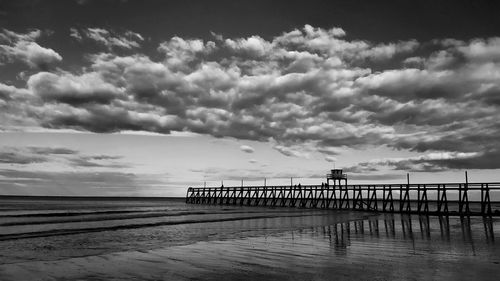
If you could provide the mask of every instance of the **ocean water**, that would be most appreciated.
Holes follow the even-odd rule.
[[[500,273],[500,218],[464,217],[427,217],[313,209],[193,205],[184,203],[183,199],[166,199],[26,198],[2,197],[0,201],[0,280],[256,280],[489,280],[497,280]]]

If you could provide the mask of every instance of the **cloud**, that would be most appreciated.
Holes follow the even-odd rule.
[[[14,149],[6,149],[8,150],[0,151],[0,163],[7,164],[19,164],[23,165],[28,164],[46,162],[47,158],[42,156],[25,154],[21,152]]]
[[[20,89],[13,86],[8,85],[1,83],[0,84],[0,99],[6,101],[10,101],[29,96],[30,92],[25,89]]]
[[[72,30],[76,39],[79,33],[84,40],[93,40],[108,48],[108,52],[87,55],[89,64],[76,71],[37,72],[29,77],[25,88],[0,84],[0,106],[3,126],[39,126],[54,129],[68,129],[99,132],[140,131],[156,133],[187,132],[271,143],[278,152],[290,157],[308,157],[317,151],[331,159],[347,149],[367,149],[385,144],[388,148],[423,153],[476,153],[477,165],[464,159],[414,159],[406,166],[415,169],[437,170],[446,167],[496,167],[493,160],[499,148],[500,127],[497,121],[500,117],[500,58],[497,53],[500,40],[496,37],[463,41],[448,39],[438,39],[426,42],[411,40],[392,42],[375,42],[349,38],[346,31],[340,28],[323,29],[307,25],[301,28],[287,31],[270,38],[263,38],[256,35],[229,38],[217,33],[212,41],[177,36],[160,42],[154,55],[148,56],[138,51],[144,39],[140,34],[125,31],[122,35],[99,28]],[[351,168],[357,171],[375,171],[381,166],[395,168],[396,164],[384,165],[371,163]],[[120,55],[110,52],[116,49],[138,49],[135,55]],[[40,35],[35,32],[18,35],[19,40],[32,41]],[[125,38],[130,42],[122,45],[112,38]],[[401,161],[398,168],[405,167]]]
[[[47,147],[31,146],[29,147],[5,147],[0,150],[0,164],[8,164],[27,165],[39,163],[62,163],[68,167],[106,168],[126,168],[130,165],[114,161],[122,158],[121,156],[111,155],[82,155],[79,151],[61,147]]]
[[[336,162],[337,160],[337,158],[333,156],[327,155],[329,156],[325,156],[325,160],[328,162]]]
[[[79,31],[77,30],[79,29],[74,28],[70,28],[70,37],[72,37],[76,39],[78,41],[82,41],[83,39],[83,38]]]
[[[141,44],[144,40],[143,36],[138,33],[131,31],[126,31],[120,34],[112,30],[108,30],[103,28],[86,28],[84,29],[70,28],[70,36],[74,38],[79,41],[83,40],[84,38],[95,42],[100,45],[105,46],[108,50],[119,49],[135,49],[141,47]]]
[[[164,54],[166,58],[166,63],[172,68],[178,69],[186,71],[190,71],[188,64],[213,52],[216,48],[215,43],[209,40],[206,44],[202,39],[184,39],[176,36],[167,41],[165,41],[159,44],[158,51]]]
[[[83,171],[77,172],[66,172],[60,171],[56,172],[36,171],[21,171],[9,169],[0,169],[0,193],[7,195],[53,195],[76,196],[116,196],[123,195],[132,196],[136,195],[140,196],[144,190],[152,191],[151,185],[158,184],[162,181],[156,180],[152,180],[146,176],[127,173],[103,171],[99,172],[87,172]]]
[[[342,150],[340,148],[334,147],[320,147],[316,150],[321,153],[326,154],[329,156],[339,155],[340,154]]]
[[[243,152],[250,153],[252,153],[256,150],[253,147],[245,145],[241,145],[240,148]]]
[[[271,43],[265,40],[259,36],[252,36],[248,38],[240,38],[236,40],[228,39],[225,40],[224,43],[227,48],[234,52],[251,57],[257,57],[255,58],[261,57],[269,53],[273,47]]]
[[[130,167],[130,165],[122,163],[110,162],[106,160],[114,160],[122,158],[120,157],[99,155],[101,156],[84,156],[74,157],[69,160],[69,165],[75,167],[79,167],[102,168],[125,168]]]
[[[466,153],[462,152],[432,152],[419,156],[404,158],[396,158],[376,159],[366,162],[358,163],[357,165],[345,168],[346,171],[356,173],[360,173],[373,172],[388,168],[395,170],[418,172],[435,172],[444,171],[452,169],[496,169],[500,168],[500,164],[495,159],[500,156],[500,152],[496,150],[483,152],[470,152]]]
[[[35,42],[43,33],[39,30],[34,30],[24,34],[22,33],[18,33],[5,29],[0,32],[0,64],[2,61],[6,62],[21,61],[33,68],[46,69],[58,62],[62,61],[62,56],[52,49],[43,47]]]
[[[360,57],[375,60],[375,61],[380,60],[385,60],[393,58],[397,54],[401,54],[410,53],[417,49],[419,43],[415,40],[408,41],[404,41],[396,43],[383,44],[379,44],[371,48],[366,49],[360,53]]]
[[[79,152],[78,151],[66,148],[58,147],[28,147],[28,150],[36,154],[43,155],[49,155],[53,154],[60,155],[71,155],[76,154]]]
[[[302,151],[300,147],[292,147],[280,145],[275,145],[273,148],[282,154],[286,156],[292,157],[307,158],[309,157],[309,153],[305,151]]]
[[[84,103],[94,103],[105,104],[109,103],[120,96],[120,89],[113,85],[104,81],[100,75],[96,73],[87,73],[77,76],[67,73],[56,74],[47,72],[40,72],[28,78],[28,88],[36,95],[47,101],[55,101],[72,105],[76,105]]]
[[[402,180],[400,181],[406,180],[406,178],[405,174],[401,173],[402,174],[376,174],[372,175],[366,174],[360,174],[348,175],[349,180],[354,180],[373,181],[385,181],[398,180]]]

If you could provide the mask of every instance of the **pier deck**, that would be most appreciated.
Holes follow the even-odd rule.
[[[447,183],[425,184],[372,184],[350,185],[331,185],[327,184],[315,185],[270,186],[210,187],[188,188],[186,196],[186,203],[195,204],[208,204],[283,207],[318,208],[345,210],[355,210],[373,212],[385,212],[436,215],[475,215],[500,216],[500,202],[492,201],[491,198],[500,198],[500,183],[494,182],[487,183]]]

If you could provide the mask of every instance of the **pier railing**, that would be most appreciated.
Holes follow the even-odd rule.
[[[447,183],[425,184],[371,184],[349,185],[330,185],[326,184],[316,185],[270,186],[208,187],[188,188],[186,196],[186,203],[195,204],[211,204],[257,206],[284,207],[318,208],[331,209],[424,214],[475,215],[500,215],[500,201],[490,200],[500,198],[500,183],[494,182],[487,183]]]

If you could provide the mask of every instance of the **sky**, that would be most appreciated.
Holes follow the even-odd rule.
[[[463,182],[466,169],[472,182],[500,181],[500,22],[498,1],[406,1],[346,1],[248,1],[68,0],[12,1],[0,0],[0,195],[127,196],[183,196],[188,186],[219,186],[269,184],[322,184],[329,169],[340,168],[346,172],[350,183],[403,183],[410,172],[411,182]]]

